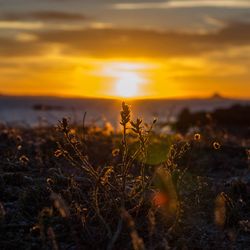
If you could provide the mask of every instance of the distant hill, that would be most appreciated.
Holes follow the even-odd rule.
[[[225,99],[227,98],[224,98],[221,94],[216,92],[216,93],[213,94],[210,98],[210,99],[215,100],[213,99],[217,100]]]

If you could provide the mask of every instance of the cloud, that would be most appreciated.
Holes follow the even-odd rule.
[[[25,42],[36,41],[37,39],[37,37],[36,36],[32,34],[26,33],[20,32],[22,33],[18,33],[16,37],[16,40],[21,42]]]
[[[117,3],[113,4],[113,8],[119,10],[130,10],[149,9],[161,9],[182,8],[198,8],[203,7],[224,8],[250,8],[250,2],[246,0],[201,0],[203,1],[195,0],[180,0],[178,1],[156,2],[147,3],[149,2],[139,3]]]
[[[204,15],[204,20],[207,24],[217,27],[222,27],[220,28],[227,26],[227,23],[221,19],[206,15],[205,17]]]
[[[0,29],[9,29],[7,30],[15,29],[22,29],[29,30],[40,29],[44,27],[44,24],[40,22],[31,22],[15,21],[0,21]]]
[[[53,46],[64,55],[87,56],[109,58],[113,57],[124,58],[138,58],[142,57],[155,58],[165,58],[189,56],[196,56],[233,47],[250,45],[250,23],[231,23],[216,32],[201,34],[197,33],[169,32],[171,31],[158,32],[153,30],[113,29],[109,28],[97,29],[54,30],[42,30],[44,31],[35,30],[20,35],[14,39],[0,39],[0,54],[16,56],[21,55],[39,53],[44,52],[43,48],[47,46]]]
[[[88,19],[85,15],[79,13],[75,13],[56,11],[34,11],[36,12],[24,13],[7,13],[3,14],[0,16],[2,20],[12,21],[27,20],[31,20],[50,21],[80,21]]]
[[[37,41],[33,41],[21,42],[17,40],[14,40],[10,38],[6,38],[0,37],[0,56],[8,58],[13,57],[21,57],[34,56],[38,56],[43,54],[47,52],[48,47],[44,44]]]
[[[220,49],[226,46],[233,46],[250,45],[250,23],[231,23],[219,31],[215,33],[202,34],[173,32],[166,31],[164,32],[159,32],[151,30],[136,30],[114,29],[106,29],[96,30],[92,29],[82,30],[60,31],[37,33],[36,34],[42,42],[51,43],[55,43],[63,45],[64,49],[64,53],[86,54],[99,57],[168,57],[177,56],[196,55]]]

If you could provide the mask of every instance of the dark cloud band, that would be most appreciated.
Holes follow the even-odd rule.
[[[161,57],[161,58],[181,56],[196,56],[205,53],[222,49],[226,47],[248,45],[250,44],[250,23],[230,23],[228,26],[215,33],[200,34],[196,33],[161,32],[146,30],[107,29],[95,29],[44,31],[33,31],[32,35],[37,37],[36,41],[23,43],[16,40],[7,41],[6,39],[0,39],[0,53],[6,55],[10,54],[23,55],[32,53],[41,52],[40,47],[53,44],[60,46],[64,54],[87,55],[98,57]]]
[[[33,20],[50,21],[56,20],[67,21],[82,21],[88,19],[85,15],[77,13],[64,12],[56,11],[35,11],[37,12],[21,13],[5,13],[1,15],[0,14],[0,19],[4,20],[13,21]]]

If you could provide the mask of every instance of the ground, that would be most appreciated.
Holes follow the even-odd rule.
[[[146,181],[153,176],[153,181],[143,194],[143,198],[127,200],[116,210],[115,206],[121,197],[119,192],[108,193],[109,197],[116,196],[115,201],[105,198],[106,193],[116,189],[108,178],[123,178],[112,173],[118,169],[121,156],[119,152],[123,149],[122,135],[101,129],[91,127],[81,128],[75,127],[73,133],[78,135],[84,132],[84,136],[78,138],[84,141],[81,148],[88,155],[86,159],[98,173],[105,168],[104,174],[100,177],[100,194],[98,198],[99,206],[93,208],[92,199],[92,184],[84,172],[62,156],[64,151],[59,145],[67,146],[62,132],[52,127],[26,128],[9,127],[1,125],[0,135],[0,249],[147,249],[250,249],[250,181],[248,141],[235,135],[209,134],[167,135],[151,134],[149,145],[149,154],[144,162]],[[136,157],[129,173],[129,183],[140,182],[141,173],[135,169],[143,161]],[[171,183],[160,176],[164,180],[161,185],[157,181],[157,170],[167,168],[171,178]],[[127,154],[132,155],[135,145],[133,136],[127,139],[131,149]],[[116,232],[120,232],[112,246],[111,242]],[[124,192],[132,192],[129,185]],[[105,187],[107,191],[101,193],[101,187]],[[75,158],[74,153],[69,150],[69,154]],[[108,228],[113,232],[109,237]],[[71,143],[75,143],[72,136]],[[178,157],[174,156],[177,151]],[[119,221],[121,226],[119,231]]]

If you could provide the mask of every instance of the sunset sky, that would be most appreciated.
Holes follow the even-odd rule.
[[[172,0],[166,1],[138,0],[0,0],[0,93],[18,95],[48,95],[71,96],[106,97],[147,97],[154,98],[197,97],[207,97],[216,92],[229,97],[250,98],[250,0]]]

